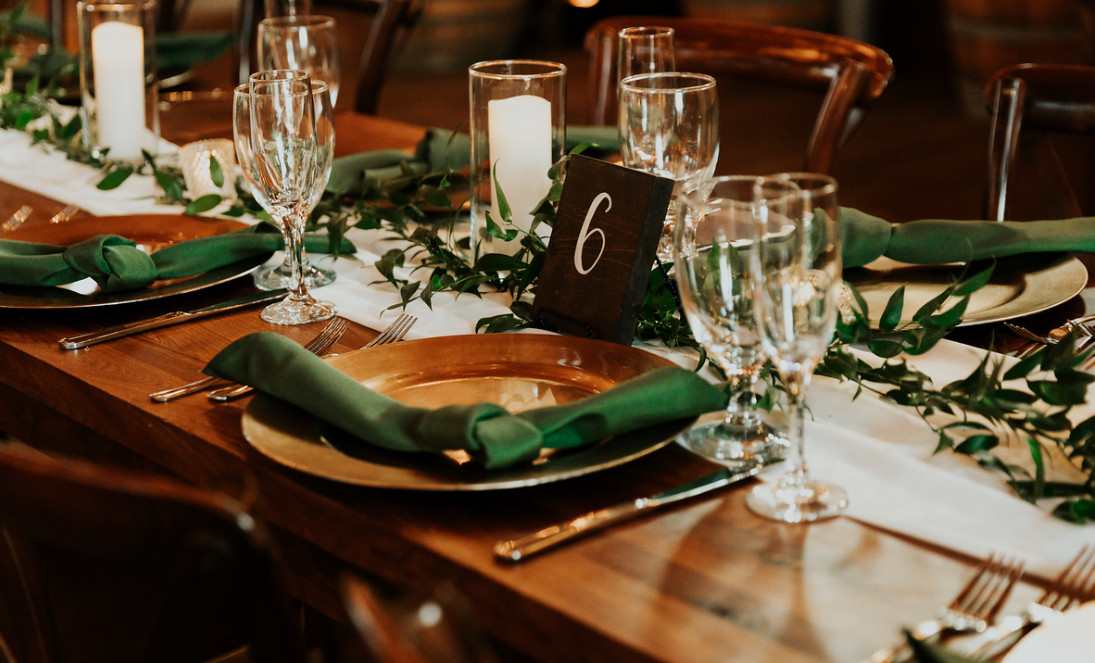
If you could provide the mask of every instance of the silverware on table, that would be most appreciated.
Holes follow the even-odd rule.
[[[0,232],[4,232],[12,230],[22,225],[29,217],[32,211],[32,207],[28,205],[22,205],[6,220],[0,224]]]
[[[1052,329],[1044,336],[1037,334],[1026,328],[1011,322],[1003,323],[1011,332],[1024,339],[1032,342],[1032,344],[1023,348],[1016,356],[1022,358],[1028,356],[1043,345],[1055,344],[1066,338],[1076,327],[1080,327],[1085,332],[1077,344],[1076,351],[1081,350],[1090,343],[1092,336],[1088,331],[1087,325],[1095,320],[1095,315],[1086,315],[1068,320],[1061,325]]]
[[[94,344],[127,336],[140,332],[198,319],[282,298],[288,293],[285,289],[273,291],[262,291],[209,306],[189,311],[176,311],[152,318],[123,324],[93,332],[63,338],[58,341],[62,349],[69,350],[78,349]]]
[[[188,384],[149,394],[151,399],[158,402],[166,402],[210,388],[234,384],[227,380],[211,376]],[[336,317],[315,337],[308,342],[304,347],[311,352],[318,354],[325,352],[342,337],[348,325],[346,320]]]
[[[401,340],[415,323],[417,318],[407,314],[402,314],[375,338],[362,349],[395,342]],[[229,385],[206,394],[208,399],[220,402],[226,402],[243,396],[253,391],[253,387],[246,385]]]
[[[936,617],[920,623],[910,630],[912,636],[920,640],[937,639],[960,634],[983,633],[995,618],[1007,599],[1015,583],[1022,575],[1024,564],[1017,560],[1009,560],[994,554],[983,560],[974,575],[949,604],[940,608]],[[878,650],[868,659],[868,663],[896,663],[910,660],[911,651],[907,641],[903,639],[900,643]]]
[[[1066,610],[1095,597],[1095,547],[1085,545],[1062,571],[1040,598],[1026,606],[1021,613],[1004,617],[990,629],[986,638],[974,653],[976,660],[995,660],[1007,652],[1027,633],[1040,624],[1058,617]]]
[[[757,475],[769,466],[763,462],[743,469],[722,469],[681,485],[653,495],[636,499],[584,514],[565,522],[548,526],[528,535],[499,542],[494,547],[494,555],[501,560],[514,563],[523,561],[529,557],[594,531],[650,513],[662,507],[679,502],[735,484]]]

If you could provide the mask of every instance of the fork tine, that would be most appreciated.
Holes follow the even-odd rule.
[[[342,318],[336,317],[314,338],[304,347],[314,353],[318,354],[328,349],[341,338],[348,326],[347,321]]]
[[[1091,594],[1094,589],[1089,582],[1095,572],[1095,549],[1085,544],[1037,602],[1042,605],[1061,611]]]
[[[1023,563],[1017,560],[1009,561],[1006,557],[993,554],[982,562],[977,573],[961,591],[949,607],[957,611],[985,621],[992,621],[1003,606],[1023,571]]]
[[[398,341],[404,337],[407,332],[417,321],[416,317],[406,314],[402,314],[387,327],[365,347],[371,347],[390,343]]]
[[[67,205],[50,219],[50,223],[55,224],[66,222],[71,219],[80,209],[79,205],[72,204]]]

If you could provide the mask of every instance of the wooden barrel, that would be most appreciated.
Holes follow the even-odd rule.
[[[835,21],[834,0],[682,0],[681,5],[684,15],[689,17],[712,18],[777,25],[820,31],[829,31],[833,29]]]
[[[526,12],[526,0],[426,0],[423,13],[398,61],[398,68],[405,71],[428,72],[447,72],[463,70],[478,61],[512,57],[515,44],[525,28]]]
[[[1077,0],[947,0],[946,28],[954,64],[958,91],[968,111],[976,115],[985,115],[984,89],[989,79],[1000,68],[1021,63],[1089,64],[1093,61],[1091,39],[1086,35],[1082,11]]]

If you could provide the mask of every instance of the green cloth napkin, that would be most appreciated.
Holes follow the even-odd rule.
[[[471,142],[468,134],[432,127],[417,144],[414,156],[397,149],[377,150],[335,158],[326,191],[342,195],[355,195],[369,189],[400,188],[416,177],[432,173],[461,170],[469,166]],[[606,152],[616,151],[618,147],[618,130],[614,127],[586,126],[569,126],[567,130],[566,150],[570,150],[582,143],[593,143]]]
[[[268,232],[260,225],[241,230],[172,244],[150,255],[137,248],[134,241],[117,235],[100,235],[66,247],[50,244],[0,239],[0,283],[9,285],[50,287],[75,282],[91,276],[103,292],[118,292],[146,287],[156,280],[187,277],[280,249],[283,243],[281,232]],[[329,252],[328,235],[308,234],[305,239],[306,250],[313,252]],[[340,251],[350,254],[354,249],[353,244],[344,239]]]
[[[235,41],[235,34],[230,31],[196,31],[194,32],[163,32],[156,34],[155,43],[158,70],[163,74],[181,73],[199,64],[212,61],[223,55]]]
[[[1056,220],[1013,222],[926,219],[894,224],[852,208],[841,207],[844,267],[859,267],[883,256],[905,263],[931,265],[1004,257],[1028,253],[1070,251],[1095,251],[1095,218],[1090,217]]]
[[[684,419],[725,407],[726,398],[722,391],[691,371],[673,366],[650,372],[601,393],[568,404],[513,413],[494,403],[447,406],[435,409],[408,406],[369,389],[281,334],[260,331],[237,340],[212,359],[203,372],[253,386],[258,390],[298,406],[327,423],[336,426],[363,442],[399,452],[436,452],[465,449],[486,469],[502,469],[534,460],[542,448],[572,448],[590,444],[610,436],[666,422]]]

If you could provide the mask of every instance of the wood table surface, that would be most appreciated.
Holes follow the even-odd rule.
[[[517,566],[493,560],[493,544],[599,507],[662,490],[711,471],[713,466],[673,445],[620,467],[556,483],[505,491],[428,493],[354,487],[308,476],[274,463],[250,447],[241,433],[240,419],[248,400],[219,405],[197,395],[166,404],[150,401],[148,393],[197,378],[206,361],[232,340],[252,331],[274,330],[304,342],[323,324],[283,328],[264,323],[253,309],[161,329],[76,351],[61,351],[57,338],[173,310],[199,307],[253,290],[247,278],[166,300],[86,309],[0,311],[0,431],[44,449],[89,455],[121,464],[146,466],[238,495],[276,531],[293,593],[326,614],[339,614],[334,582],[346,570],[414,593],[451,585],[468,600],[479,624],[500,641],[543,661],[778,661],[782,662],[857,661],[899,636],[901,627],[931,616],[937,606],[949,600],[970,574],[971,561],[844,518],[807,526],[777,524],[755,516],[744,505],[743,490],[730,490],[590,537]],[[423,129],[386,119],[343,114],[338,120],[338,152],[413,146]],[[30,201],[40,221],[62,206],[0,182],[0,213]],[[377,333],[355,324],[334,350],[344,351],[361,346]],[[852,500],[871,500],[872,495],[851,495]]]

